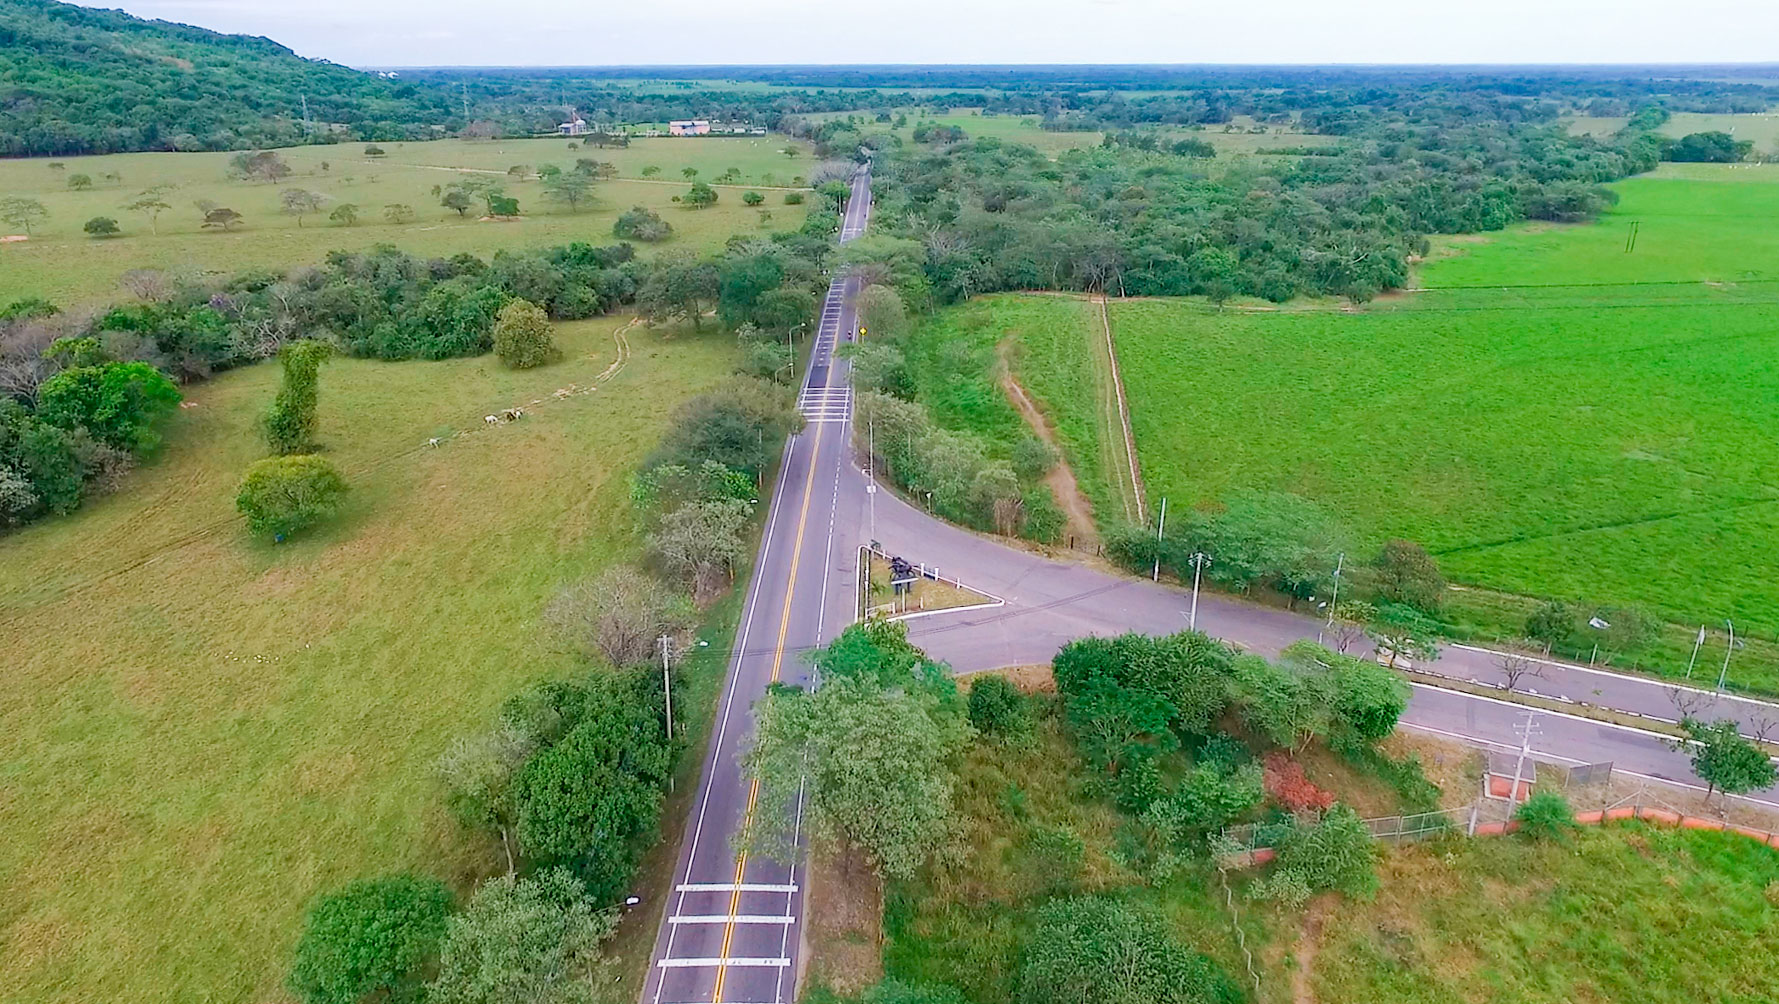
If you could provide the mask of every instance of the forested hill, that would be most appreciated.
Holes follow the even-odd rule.
[[[67,155],[144,150],[212,150],[289,145],[333,135],[341,139],[393,139],[436,135],[437,127],[456,128],[450,97],[445,88],[384,78],[323,61],[306,59],[266,38],[223,34],[169,22],[138,19],[120,11],[90,9],[47,0],[0,0],[0,156]],[[311,122],[302,120],[305,95]]]

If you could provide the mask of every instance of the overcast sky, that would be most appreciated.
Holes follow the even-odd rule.
[[[180,21],[220,31],[266,35],[307,56],[358,66],[862,63],[1534,63],[1771,62],[1779,60],[1779,3],[1774,0],[1303,0],[909,0],[825,4],[785,0],[513,0],[493,5],[481,0],[82,0],[89,6],[120,6],[138,16]]]

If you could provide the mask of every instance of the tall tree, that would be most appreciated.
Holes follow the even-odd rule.
[[[146,189],[124,206],[125,210],[147,214],[151,221],[151,232],[158,235],[158,216],[171,207],[164,197],[170,186],[161,185]]]
[[[263,422],[263,430],[273,454],[288,455],[313,452],[318,398],[318,371],[332,351],[326,343],[306,339],[286,344],[279,352],[282,374],[281,386]]]
[[[1720,790],[1731,796],[1771,787],[1779,778],[1772,760],[1760,746],[1742,737],[1737,721],[1725,719],[1709,725],[1689,718],[1680,722],[1689,739],[1678,744],[1681,749],[1690,753],[1694,772],[1708,783],[1707,797],[1713,791]]]
[[[593,189],[593,180],[588,174],[578,171],[556,173],[544,178],[542,185],[545,199],[562,204],[572,213],[578,211],[581,204],[591,197]]]
[[[296,217],[301,229],[305,217],[319,210],[323,202],[323,197],[316,193],[297,188],[286,188],[280,194],[280,202],[283,213]]]
[[[612,912],[599,910],[572,874],[562,869],[551,869],[521,880],[508,875],[488,881],[474,895],[462,913],[452,918],[440,950],[439,973],[427,989],[428,1004],[590,1004],[595,998],[594,981],[601,943],[615,931],[616,919]]]
[[[24,230],[27,236],[31,235],[33,227],[41,223],[48,216],[48,212],[42,203],[37,200],[25,197],[12,196],[0,199],[0,220]]]
[[[788,849],[780,828],[798,791],[803,788],[818,831],[861,848],[881,876],[908,879],[949,841],[954,818],[955,760],[971,732],[959,701],[945,702],[919,686],[886,691],[873,680],[842,677],[829,680],[813,694],[785,689],[771,691],[756,707],[756,732],[745,763],[749,774],[760,782],[764,804],[772,810],[756,812],[746,843],[757,850],[781,856]]]

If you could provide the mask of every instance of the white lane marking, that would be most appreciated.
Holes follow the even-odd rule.
[[[756,892],[785,893],[797,891],[797,886],[793,884],[731,883],[686,883],[678,885],[676,889],[683,892]]]
[[[1677,741],[1677,737],[1648,730],[1559,711],[1551,710],[1521,703],[1410,681],[1410,687],[1434,691],[1459,697],[1513,708],[1521,712],[1529,710],[1545,715],[1638,734],[1669,742]]]
[[[1664,690],[1672,689],[1746,703],[1769,709],[1779,710],[1779,705],[1754,698],[1729,693],[1701,689],[1678,681],[1669,681],[1637,676],[1536,657],[1527,656],[1528,661],[1567,670],[1612,678],[1635,684],[1658,687]],[[1486,655],[1501,656],[1501,652],[1481,647],[1452,643],[1447,647]]]
[[[731,662],[727,683],[728,690],[716,739],[715,755],[720,757],[739,684],[739,668],[747,649],[747,644],[760,596],[767,588],[764,576],[756,574],[753,578],[753,592]],[[686,874],[690,875],[696,858],[712,790],[707,771],[700,780],[704,785],[690,848],[687,853]],[[777,520],[787,493],[779,490],[780,485],[775,484],[768,522],[756,563],[763,565],[774,538]],[[788,437],[780,469],[789,467],[799,436]],[[663,955],[671,955],[677,927],[669,924],[667,942],[662,951]],[[685,893],[691,891],[689,882],[678,887],[679,896],[674,912],[683,910]],[[664,987],[658,981],[654,997],[655,1004],[660,1004]]]
[[[1515,745],[1427,726],[1403,722],[1402,727],[1421,732],[1438,735],[1470,743],[1481,744],[1517,752],[1519,747]],[[1613,772],[1644,781],[1700,792],[1709,791],[1706,787],[1620,768],[1615,765]],[[1533,749],[1527,752],[1531,756],[1564,761],[1578,765],[1590,762],[1562,755]],[[1779,809],[1779,803],[1744,795],[1730,795],[1731,798],[1773,808]]]
[[[661,959],[655,964],[660,968],[715,968],[720,966],[765,968],[772,967],[782,968],[790,965],[789,958],[736,958],[707,957],[709,958]]]
[[[790,925],[796,920],[793,916],[765,915],[689,915],[669,917],[669,924],[731,924]]]

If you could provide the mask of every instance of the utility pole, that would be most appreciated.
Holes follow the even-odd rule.
[[[1152,575],[1152,581],[1158,582],[1159,576],[1159,567],[1163,543],[1163,535],[1165,523],[1167,499],[1164,495],[1161,500],[1158,522],[1157,537],[1157,548]]]
[[[1536,710],[1528,709],[1525,713],[1525,721],[1515,728],[1522,734],[1522,743],[1508,797],[1510,810],[1515,805],[1523,772],[1524,765],[1529,755],[1532,737],[1537,733],[1535,722]]]
[[[1736,644],[1733,625],[1730,620],[1726,618],[1726,624],[1728,631],[1728,642],[1726,648],[1726,653],[1717,686],[1719,693],[1723,690],[1727,676],[1727,671],[1730,663],[1730,659]]]
[[[1193,588],[1191,606],[1189,618],[1189,630],[1196,630],[1196,617],[1202,568],[1211,562],[1209,557],[1202,552],[1195,552],[1190,559],[1194,569]]]
[[[663,634],[658,639],[661,650],[664,698],[665,702],[667,736],[670,742],[673,736],[670,676],[669,672],[671,649],[671,640],[670,636]]]
[[[1317,643],[1322,644],[1324,630],[1331,630],[1338,601],[1338,597],[1341,574],[1344,566],[1344,552],[1337,554],[1337,565],[1333,575],[1333,584],[1332,595],[1328,604],[1328,613],[1323,626],[1319,631]]]
[[[875,495],[877,491],[874,470],[874,415],[868,422],[867,490],[869,506],[870,539],[876,541],[875,524]]]
[[[1690,658],[1688,668],[1686,672],[1686,678],[1690,679],[1694,669],[1699,651],[1706,638],[1706,630],[1704,625],[1701,625],[1697,634]]]

